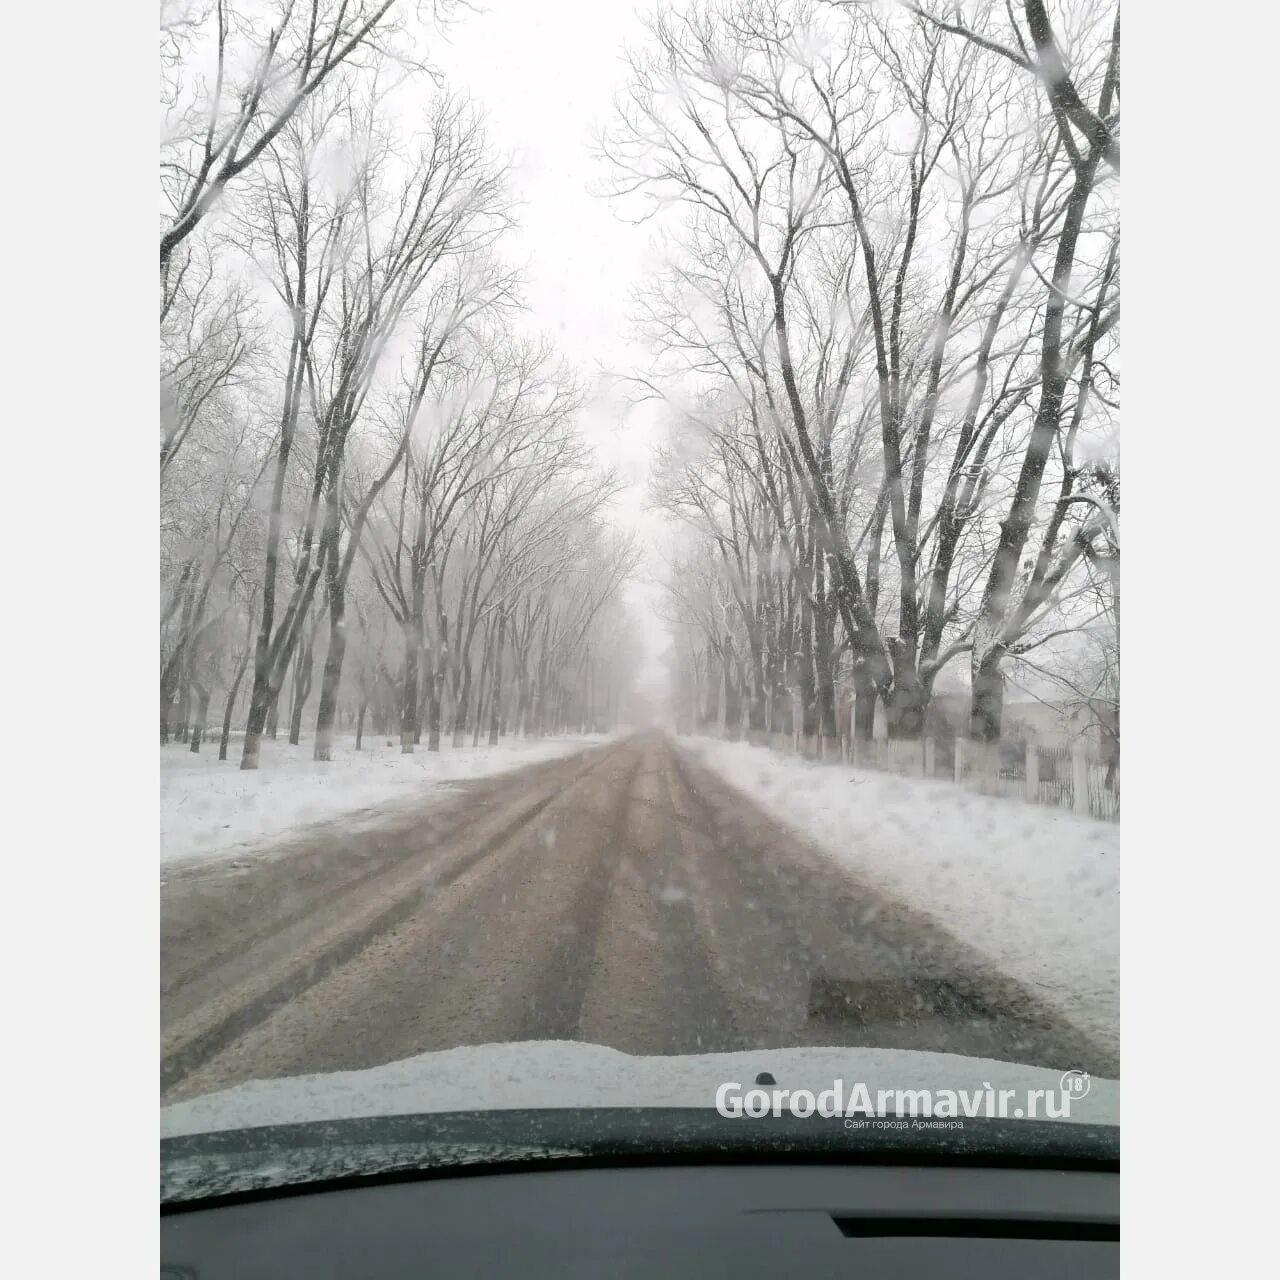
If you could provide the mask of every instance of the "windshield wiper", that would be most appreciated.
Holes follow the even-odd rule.
[[[276,1192],[283,1188],[315,1189],[388,1178],[446,1176],[460,1168],[490,1167],[510,1171],[533,1168],[698,1163],[803,1162],[949,1164],[1115,1170],[1119,1161],[1119,1127],[1025,1119],[966,1118],[962,1127],[847,1128],[842,1118],[775,1116],[730,1119],[709,1108],[607,1108],[473,1111],[360,1118],[236,1129],[167,1138],[161,1142],[161,1200],[170,1205]]]

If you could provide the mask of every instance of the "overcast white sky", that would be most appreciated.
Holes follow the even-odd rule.
[[[515,159],[520,228],[506,252],[526,268],[530,323],[552,338],[561,352],[588,377],[600,368],[625,375],[646,363],[644,349],[628,341],[631,290],[646,275],[651,230],[624,222],[606,200],[594,194],[608,173],[592,156],[599,129],[609,123],[615,97],[625,84],[624,43],[641,41],[641,16],[653,6],[646,0],[481,0],[479,12],[462,12],[429,56],[452,87],[466,91],[485,109],[492,143]],[[630,406],[616,393],[594,404],[583,425],[603,460],[616,467],[628,486],[618,503],[618,516],[652,546],[660,521],[645,510],[645,491],[659,408],[652,403]],[[647,613],[654,593],[642,584],[631,592],[637,608]],[[665,640],[665,629],[652,618],[646,628],[652,652]]]

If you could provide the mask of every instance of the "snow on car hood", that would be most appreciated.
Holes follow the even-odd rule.
[[[855,1084],[864,1083],[874,1099],[877,1090],[1058,1090],[1063,1071],[943,1053],[847,1047],[772,1049],[682,1056],[633,1056],[604,1046],[564,1041],[532,1041],[464,1047],[426,1053],[374,1068],[251,1082],[170,1105],[161,1111],[161,1137],[281,1124],[453,1111],[607,1107],[714,1107],[717,1087],[732,1080],[749,1089],[762,1071],[771,1074],[778,1088],[821,1091],[842,1080],[846,1098]],[[1073,1101],[1069,1122],[1119,1125],[1119,1081],[1093,1078],[1086,1097]]]

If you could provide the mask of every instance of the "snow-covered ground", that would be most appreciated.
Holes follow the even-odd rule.
[[[217,738],[195,754],[180,743],[160,748],[161,860],[242,852],[307,825],[339,817],[374,820],[397,806],[419,801],[439,784],[485,776],[575,752],[606,740],[600,736],[507,740],[498,745],[453,748],[445,741],[437,754],[419,746],[412,755],[403,755],[398,744],[365,734],[361,752],[354,751],[354,735],[339,736],[331,763],[314,763],[310,738],[293,747],[284,739],[263,741],[259,770],[246,772],[239,770],[239,740],[233,740],[227,761],[217,760]]]
[[[697,758],[861,877],[936,920],[1104,1044],[1117,1048],[1119,1019],[1119,826],[1013,800],[982,796],[955,785],[801,760],[761,747],[703,739],[681,739]]]

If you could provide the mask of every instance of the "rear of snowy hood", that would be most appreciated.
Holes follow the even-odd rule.
[[[773,1088],[811,1090],[815,1095],[841,1080],[845,1093],[861,1082],[874,1098],[878,1090],[1058,1090],[1064,1071],[998,1061],[943,1053],[846,1047],[773,1049],[683,1056],[632,1056],[604,1046],[563,1041],[531,1041],[463,1047],[420,1055],[375,1068],[251,1082],[165,1107],[161,1113],[162,1138],[272,1125],[371,1117],[482,1110],[614,1107],[715,1107],[717,1088],[730,1081],[750,1089],[763,1072],[773,1077]],[[1072,1102],[1070,1123],[1119,1125],[1119,1082],[1094,1078],[1085,1097]]]

